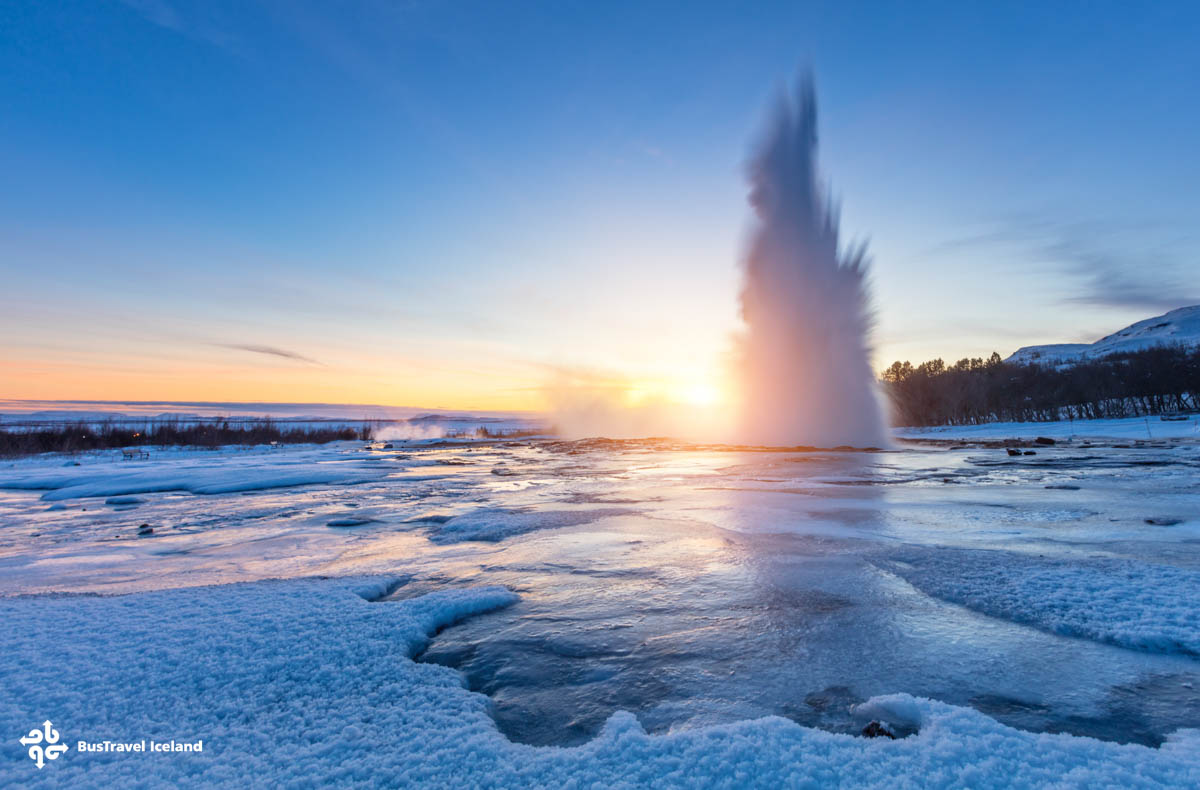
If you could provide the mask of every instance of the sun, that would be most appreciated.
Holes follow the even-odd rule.
[[[699,406],[711,406],[717,404],[721,399],[721,392],[716,385],[706,382],[694,382],[678,387],[673,394],[676,401],[690,405]]]

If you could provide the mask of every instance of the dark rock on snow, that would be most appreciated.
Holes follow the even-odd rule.
[[[862,729],[862,736],[871,738],[880,737],[885,737],[891,739],[896,739],[896,736],[890,726],[886,722],[882,722],[878,720],[873,720]]]

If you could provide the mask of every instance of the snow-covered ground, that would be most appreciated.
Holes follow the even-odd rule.
[[[202,751],[181,754],[81,753],[74,747],[38,771],[12,738],[5,744],[8,786],[49,787],[225,786],[230,787],[784,787],[1009,787],[1189,787],[1200,783],[1200,730],[1178,732],[1158,749],[1011,729],[976,711],[900,694],[870,699],[853,710],[859,720],[880,719],[919,730],[906,740],[868,739],[805,728],[779,716],[650,737],[630,713],[615,713],[592,742],[570,749],[528,747],[507,741],[488,716],[486,698],[465,689],[454,670],[412,661],[441,626],[512,603],[515,595],[498,587],[448,590],[401,602],[375,603],[370,598],[395,581],[337,580],[233,585],[108,598],[43,598],[0,601],[6,622],[24,624],[8,633],[0,664],[7,691],[0,701],[0,722],[14,735],[42,716],[52,719],[62,743],[148,740],[204,743]]]
[[[1200,415],[1189,415],[1183,420],[1163,420],[1158,416],[1127,418],[1042,422],[1000,422],[977,425],[895,429],[894,434],[900,439],[917,438],[977,440],[1031,439],[1041,436],[1050,438],[1086,440],[1105,439],[1140,440],[1200,439]]]
[[[0,462],[0,671],[3,786],[595,786],[1194,787],[1200,778],[1200,443],[1186,433],[1140,441],[1117,430],[1063,435],[1042,423],[1029,433],[1068,439],[1024,457],[986,446],[905,445],[883,452],[799,452],[701,448],[667,442],[559,441],[340,443],[319,447],[152,451],[149,459],[124,461],[117,452],[30,458]],[[201,753],[80,752],[77,741],[205,741]],[[48,719],[71,749],[39,770],[17,739]],[[859,737],[870,719],[888,720],[901,739]],[[1008,438],[1004,429],[990,435],[932,434],[935,438]]]

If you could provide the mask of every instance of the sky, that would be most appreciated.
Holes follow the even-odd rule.
[[[738,328],[739,269],[750,222],[744,166],[771,97],[802,68],[812,68],[818,88],[822,169],[840,203],[843,237],[870,242],[875,364],[1008,354],[1025,344],[1090,341],[1140,319],[1200,301],[1200,46],[1200,7],[1193,3],[1009,3],[307,2],[303,0],[10,2],[0,5],[0,239],[0,398],[342,402],[471,409],[542,409],[564,388],[582,387],[690,403],[718,399]]]

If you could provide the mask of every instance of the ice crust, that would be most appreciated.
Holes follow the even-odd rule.
[[[261,454],[236,455],[228,448],[205,457],[184,453],[165,453],[146,462],[94,462],[72,467],[45,466],[50,456],[29,459],[0,472],[0,489],[42,490],[45,501],[57,501],[88,497],[120,498],[140,494],[179,491],[211,495],[310,485],[348,485],[381,479],[394,469],[360,460],[329,462],[320,450],[281,454],[275,458]]]
[[[587,524],[608,516],[632,512],[628,509],[609,508],[573,510],[481,508],[450,519],[439,527],[433,536],[434,542],[445,543],[474,540],[479,541],[497,541],[515,535],[543,529],[552,529]]]
[[[1191,569],[1111,558],[1071,559],[1042,558],[1018,552],[965,550],[942,548],[900,557],[884,564],[924,593],[993,616],[1033,626],[1054,633],[1085,638],[1139,650],[1200,656],[1200,572]]]

